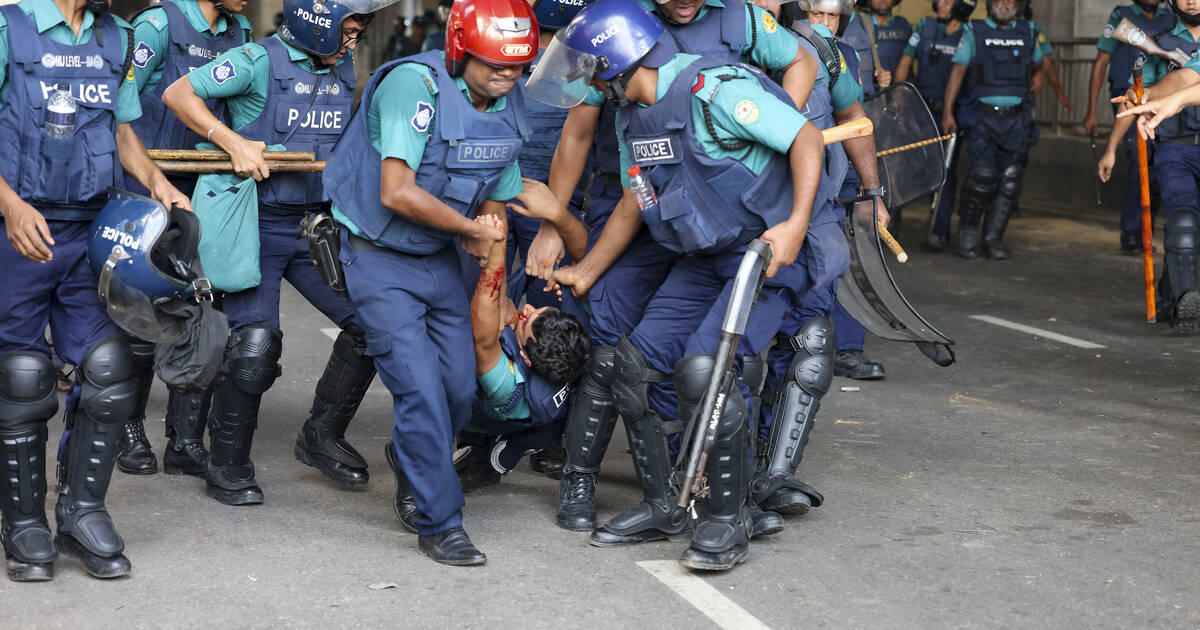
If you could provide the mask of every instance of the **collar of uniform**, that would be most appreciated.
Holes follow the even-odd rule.
[[[885,24],[881,24],[877,16],[872,13],[871,18],[873,25],[878,26],[885,26]],[[888,24],[893,19],[895,19],[895,16],[889,16]]]
[[[1015,26],[1018,22],[1023,20],[1018,19],[1014,19],[1007,27],[1002,28],[990,17],[985,18],[985,23],[990,27],[1002,30],[1006,30]]]
[[[300,63],[305,69],[319,73],[329,72],[331,68],[325,68],[319,71],[315,71],[310,54],[295,47],[281,38],[278,33],[271,36],[278,39],[284,46],[289,56],[290,60]],[[334,66],[340,66],[345,60],[346,54],[350,54],[349,51],[344,54],[335,62]]]
[[[1176,20],[1176,23],[1171,32],[1171,35],[1178,37],[1187,41],[1195,42],[1196,40],[1191,34],[1186,25],[1181,20]]]
[[[701,57],[699,55],[680,53],[676,53],[672,59],[658,69],[658,73],[656,87],[656,95],[655,102],[664,97],[671,86],[678,77],[679,73]]]
[[[218,15],[217,26],[215,30],[210,25],[196,2],[178,2],[177,5],[181,10],[191,25],[202,33],[210,33],[214,35],[220,35],[232,27],[232,20],[226,16],[223,12],[218,11]]]
[[[43,33],[60,24],[66,28],[71,28],[67,20],[53,0],[29,0],[20,4],[22,9],[33,18],[39,33]],[[76,41],[82,41],[85,35],[89,33],[94,23],[95,18],[92,12],[85,10],[82,24]]]

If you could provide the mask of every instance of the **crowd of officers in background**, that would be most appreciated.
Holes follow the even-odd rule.
[[[935,212],[928,245],[948,248],[952,214],[958,207],[957,252],[965,258],[1007,259],[1004,231],[1014,213],[1029,148],[1037,139],[1031,97],[1047,81],[1067,108],[1045,33],[1030,18],[1028,1],[987,0],[987,18],[972,20],[977,0],[936,0],[915,27],[892,13],[897,0],[808,0],[748,4],[738,0],[462,0],[396,24],[368,84],[355,81],[353,53],[373,13],[393,0],[286,0],[276,33],[254,42],[242,0],[162,0],[124,21],[109,14],[106,0],[23,0],[0,10],[0,134],[21,150],[0,168],[4,274],[0,286],[0,531],[10,580],[49,580],[59,552],[81,559],[89,574],[103,578],[129,574],[130,564],[104,501],[114,466],[129,474],[154,474],[159,466],[144,429],[154,346],[122,333],[106,316],[86,254],[89,223],[115,185],[200,213],[221,211],[219,190],[200,193],[196,176],[162,174],[145,148],[225,150],[235,175],[257,181],[257,283],[225,290],[221,306],[231,330],[222,372],[206,392],[169,391],[163,470],[202,478],[206,493],[226,506],[263,503],[250,454],[262,399],[281,372],[280,290],[284,279],[340,329],[295,445],[295,457],[346,488],[369,483],[366,459],[345,439],[347,428],[376,374],[393,397],[394,427],[384,455],[396,482],[395,512],[425,555],[448,565],[478,565],[487,560],[462,529],[463,494],[496,483],[527,456],[533,469],[559,480],[555,522],[603,547],[688,536],[681,563],[696,570],[726,570],[746,559],[751,538],[782,531],[784,519],[822,505],[821,492],[794,478],[832,376],[883,378],[883,367],[863,354],[865,331],[834,299],[849,257],[840,223],[864,213],[888,220],[870,135],[823,147],[821,131],[865,117],[863,100],[899,81],[913,81],[945,131],[965,134],[966,177],[957,201],[952,183]],[[707,469],[707,496],[677,506],[679,436],[705,392],[736,267],[755,237],[772,251],[765,287],[751,315]],[[1189,108],[1175,127],[1160,126],[1155,168],[1167,213],[1167,276],[1175,317],[1195,319],[1196,123]],[[605,522],[596,519],[597,476],[619,416],[625,423],[643,501]],[[67,399],[68,431],[60,445],[56,536],[45,518],[47,423],[58,408],[52,357],[77,368]],[[1170,28],[1170,44],[1195,53],[1200,0],[1178,0],[1168,15],[1152,0],[1113,13]],[[80,111],[69,159],[55,159],[47,134],[46,85],[69,84]],[[300,222],[317,214],[336,221],[340,291],[315,267]],[[273,173],[264,150],[314,151],[325,173]],[[1132,55],[1102,38],[1113,96],[1124,94]],[[1163,63],[1152,76],[1163,86],[1182,87]],[[1104,172],[1125,128],[1119,125],[1100,169]]]

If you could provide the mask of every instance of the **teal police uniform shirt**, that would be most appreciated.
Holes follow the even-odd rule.
[[[1101,35],[1097,42],[1096,47],[1099,51],[1111,54],[1122,44],[1113,38],[1115,30],[1123,18],[1119,6],[1112,11]],[[1172,10],[1168,7],[1166,2],[1162,2],[1158,7],[1155,14],[1155,18],[1164,14],[1170,14]],[[1155,33],[1149,33],[1151,36]]]
[[[753,143],[750,148],[733,152],[722,149],[707,129],[699,95],[692,95],[692,114],[695,137],[706,154],[716,159],[735,157],[756,174],[760,173],[774,153],[787,153],[796,136],[808,120],[789,103],[785,103],[762,87],[745,68],[737,66],[719,66],[701,71],[706,86],[721,86],[710,91],[709,103],[714,127],[722,139],[739,138]],[[656,89],[656,99],[665,95],[681,71],[701,57],[696,55],[676,54],[668,63],[659,68]],[[625,138],[619,138],[622,186],[628,187],[628,169],[632,164]],[[716,77],[729,74],[752,78],[747,81],[723,81]]]
[[[17,5],[25,14],[31,17],[39,32],[58,44],[73,45],[85,44],[91,41],[95,24],[95,16],[89,11],[85,11],[78,38],[53,0],[23,0]],[[117,109],[115,115],[116,123],[127,123],[140,117],[142,113],[137,85],[127,74],[121,81],[116,98]],[[8,90],[8,80],[7,73],[9,58],[7,20],[0,14],[0,107],[2,107]],[[116,23],[122,29],[132,29],[130,25],[119,17],[114,16]],[[123,37],[120,43],[123,56],[128,54],[127,39]]]
[[[1149,87],[1155,84],[1167,74],[1176,69],[1170,61],[1156,56],[1148,56],[1143,67],[1143,82],[1145,87]],[[1197,42],[1184,23],[1177,21],[1170,34],[1188,42]],[[1200,57],[1192,57],[1184,67],[1200,74]]]
[[[161,77],[164,63],[168,54],[169,35],[167,10],[158,5],[145,11],[134,19],[135,49],[144,45],[151,53],[146,64],[140,67],[135,64],[133,68],[134,78],[140,93],[155,88]],[[243,15],[235,14],[235,25],[222,13],[218,11],[217,26],[214,32],[197,3],[191,0],[183,0],[176,3],[192,28],[205,37],[214,40],[221,39],[230,27],[248,30],[252,27],[249,22]]]
[[[746,21],[746,44],[743,50],[743,60],[764,69],[769,73],[783,69],[794,60],[800,44],[789,30],[779,25],[771,14],[754,5],[748,3],[754,18]],[[692,21],[702,19],[708,12],[710,7],[726,8],[722,0],[706,0]],[[645,9],[655,15],[656,0],[637,0]],[[748,58],[745,49],[750,49]],[[754,42],[752,50],[750,42]]]
[[[957,50],[952,60],[953,65],[970,66],[976,54],[972,24],[968,23],[963,26],[964,31]],[[1049,45],[1048,39],[1043,47],[1038,38],[1045,39],[1044,34],[1034,22],[1031,27],[1035,40],[1032,62],[1036,65],[1041,62]],[[1024,99],[1013,96],[990,96],[979,99],[983,103],[997,107],[1010,107],[1020,105]],[[1000,28],[989,16],[985,23],[994,28]]]
[[[500,409],[507,406],[512,395],[525,380],[514,361],[524,361],[521,357],[514,358],[502,353],[501,357],[489,371],[477,376],[483,404],[492,415],[502,420],[520,420],[532,418],[532,411],[524,397],[505,413],[501,413]]]
[[[383,159],[391,158],[402,159],[414,172],[420,165],[427,140],[435,128],[436,110],[429,122],[418,129],[411,121],[415,120],[419,101],[435,102],[436,86],[428,67],[417,63],[404,63],[394,67],[377,86],[368,109],[368,131],[371,142]],[[519,167],[515,162],[501,173],[501,179],[488,199],[507,202],[523,190]],[[361,234],[358,227],[334,204],[333,217],[357,235]],[[467,84],[460,76],[453,78],[464,99],[471,100]],[[503,111],[507,106],[507,98],[497,99],[487,108],[487,112]]]
[[[924,31],[926,22],[931,20],[937,22],[937,29],[939,33],[947,33],[949,24],[938,21],[932,17],[924,17],[919,20],[907,42],[902,54],[915,60],[918,56],[918,49],[922,39],[921,35]],[[960,31],[966,24],[960,24]]]

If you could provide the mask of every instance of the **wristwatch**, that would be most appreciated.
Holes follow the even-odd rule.
[[[880,198],[884,197],[886,193],[886,188],[881,185],[879,187],[870,189],[864,188],[859,189],[860,196],[865,197],[876,197]]]

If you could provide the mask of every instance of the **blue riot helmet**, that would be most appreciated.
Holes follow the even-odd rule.
[[[317,57],[328,57],[337,54],[342,44],[342,24],[348,18],[355,15],[367,16],[397,1],[393,0],[284,0],[283,21],[277,32],[282,39],[293,46]]]
[[[534,13],[537,23],[541,29],[550,30],[558,30],[564,27],[578,14],[581,9],[591,2],[591,0],[535,0],[533,4]]]
[[[111,319],[127,332],[142,339],[158,343],[174,341],[186,333],[186,322],[163,312],[161,306],[191,288],[202,294],[207,288],[197,251],[200,235],[200,222],[193,213],[180,209],[168,209],[156,200],[122,190],[110,189],[110,200],[93,222],[88,245],[89,263],[98,280],[98,292]]]
[[[552,106],[570,108],[582,102],[592,81],[598,79],[605,81],[605,94],[615,106],[625,105],[624,92],[630,76],[664,31],[666,27],[634,0],[596,0],[578,13],[565,28],[559,30],[526,83],[526,91],[529,96]]]

